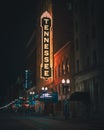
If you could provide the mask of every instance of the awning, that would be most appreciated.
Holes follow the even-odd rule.
[[[50,102],[57,103],[58,101],[58,93],[57,92],[47,93],[49,92],[45,92],[41,94],[40,95],[39,100],[45,102]]]
[[[71,101],[80,101],[89,102],[90,100],[90,94],[87,92],[76,92],[72,93],[72,94],[69,99]]]

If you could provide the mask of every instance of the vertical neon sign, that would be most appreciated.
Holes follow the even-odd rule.
[[[41,45],[42,49],[42,58],[41,62],[42,60],[41,65],[41,78],[43,78],[47,79],[51,77],[52,77],[52,67],[51,62],[52,64],[51,59],[52,61],[51,52],[51,31],[52,23],[52,19],[50,15],[46,10],[42,15],[41,18],[41,24],[40,24],[42,32],[42,38],[41,36],[42,40],[42,47]]]

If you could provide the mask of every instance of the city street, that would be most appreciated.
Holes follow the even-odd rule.
[[[0,111],[0,130],[9,130],[7,129],[12,130],[70,130],[68,129],[73,130],[104,130],[104,126],[103,122],[92,121],[91,123],[91,121],[87,121],[87,122],[73,119],[73,120],[71,119],[67,120],[56,118],[58,119],[54,119],[47,117],[31,116],[14,114],[15,113],[1,113]]]

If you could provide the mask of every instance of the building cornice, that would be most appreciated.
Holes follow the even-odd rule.
[[[68,46],[71,42],[72,41],[68,41],[65,45],[54,54],[54,57],[59,54],[62,50],[64,50],[66,46]]]

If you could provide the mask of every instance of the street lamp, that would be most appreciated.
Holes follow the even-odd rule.
[[[62,84],[66,83],[65,82],[65,79],[62,79]]]
[[[47,87],[43,87],[41,88],[43,92],[44,100],[45,102],[45,92],[49,89]]]
[[[68,80],[67,78],[66,83],[69,84],[70,82],[69,78]]]
[[[67,99],[67,92],[68,92],[68,90],[70,91],[69,83],[70,84],[70,79],[67,79],[65,80],[65,79],[62,79],[63,89],[65,93],[65,97]],[[69,89],[68,89],[69,88]]]
[[[44,91],[47,91],[49,89],[46,87],[42,87],[43,92]]]
[[[69,103],[67,99],[67,94],[69,90],[70,92],[70,85],[69,87],[70,81],[69,79],[64,80],[66,79],[62,79],[63,89],[65,93],[65,95],[63,107],[63,113],[65,117],[65,119],[68,119],[69,115]]]
[[[34,95],[36,93],[33,91],[34,92],[30,91],[30,95]]]
[[[30,104],[32,105],[33,104],[33,100],[35,92],[34,91],[30,91],[29,100]]]
[[[45,100],[45,92],[49,89],[46,87],[42,87],[41,90],[42,88],[44,99],[44,114],[45,112],[46,107]]]

